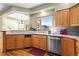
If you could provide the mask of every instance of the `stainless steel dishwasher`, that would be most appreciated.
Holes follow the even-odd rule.
[[[53,53],[60,54],[60,37],[54,36],[48,36],[48,51]]]

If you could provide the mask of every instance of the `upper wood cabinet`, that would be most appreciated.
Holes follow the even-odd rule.
[[[61,38],[61,55],[68,56],[72,56],[76,55],[76,47],[75,40],[74,39],[66,38]]]
[[[58,11],[55,13],[55,24],[56,28],[58,26],[69,26],[69,9],[66,9]]]
[[[71,8],[70,9],[70,26],[79,26],[79,4],[76,5]]]

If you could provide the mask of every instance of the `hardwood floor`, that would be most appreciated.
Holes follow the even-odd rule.
[[[4,42],[0,41],[0,52],[2,52],[2,49],[3,43]]]
[[[0,56],[33,56],[33,55],[29,53],[24,51],[25,50],[17,50],[13,51],[9,51],[4,53],[0,53]]]
[[[35,56],[27,51],[26,53],[25,49],[22,50],[17,50],[9,51],[5,53],[0,53],[0,56]],[[46,52],[44,55],[45,56],[47,56]]]

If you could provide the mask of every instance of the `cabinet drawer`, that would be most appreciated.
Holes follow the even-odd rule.
[[[24,35],[16,35],[16,38],[24,38]]]
[[[45,38],[46,40],[46,36],[44,35],[32,35],[32,37],[37,38]]]
[[[15,38],[17,36],[11,35],[7,35],[6,38]]]

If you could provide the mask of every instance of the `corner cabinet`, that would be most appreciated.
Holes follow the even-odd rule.
[[[66,56],[75,56],[76,54],[76,42],[75,44],[76,41],[74,39],[62,37],[61,40],[61,55]]]
[[[32,35],[32,46],[43,50],[47,50],[47,36],[41,35]]]
[[[70,9],[70,26],[79,26],[79,4],[76,5],[71,8]]]
[[[58,26],[69,26],[69,9],[66,9],[58,11],[55,13],[55,24],[56,28]]]

